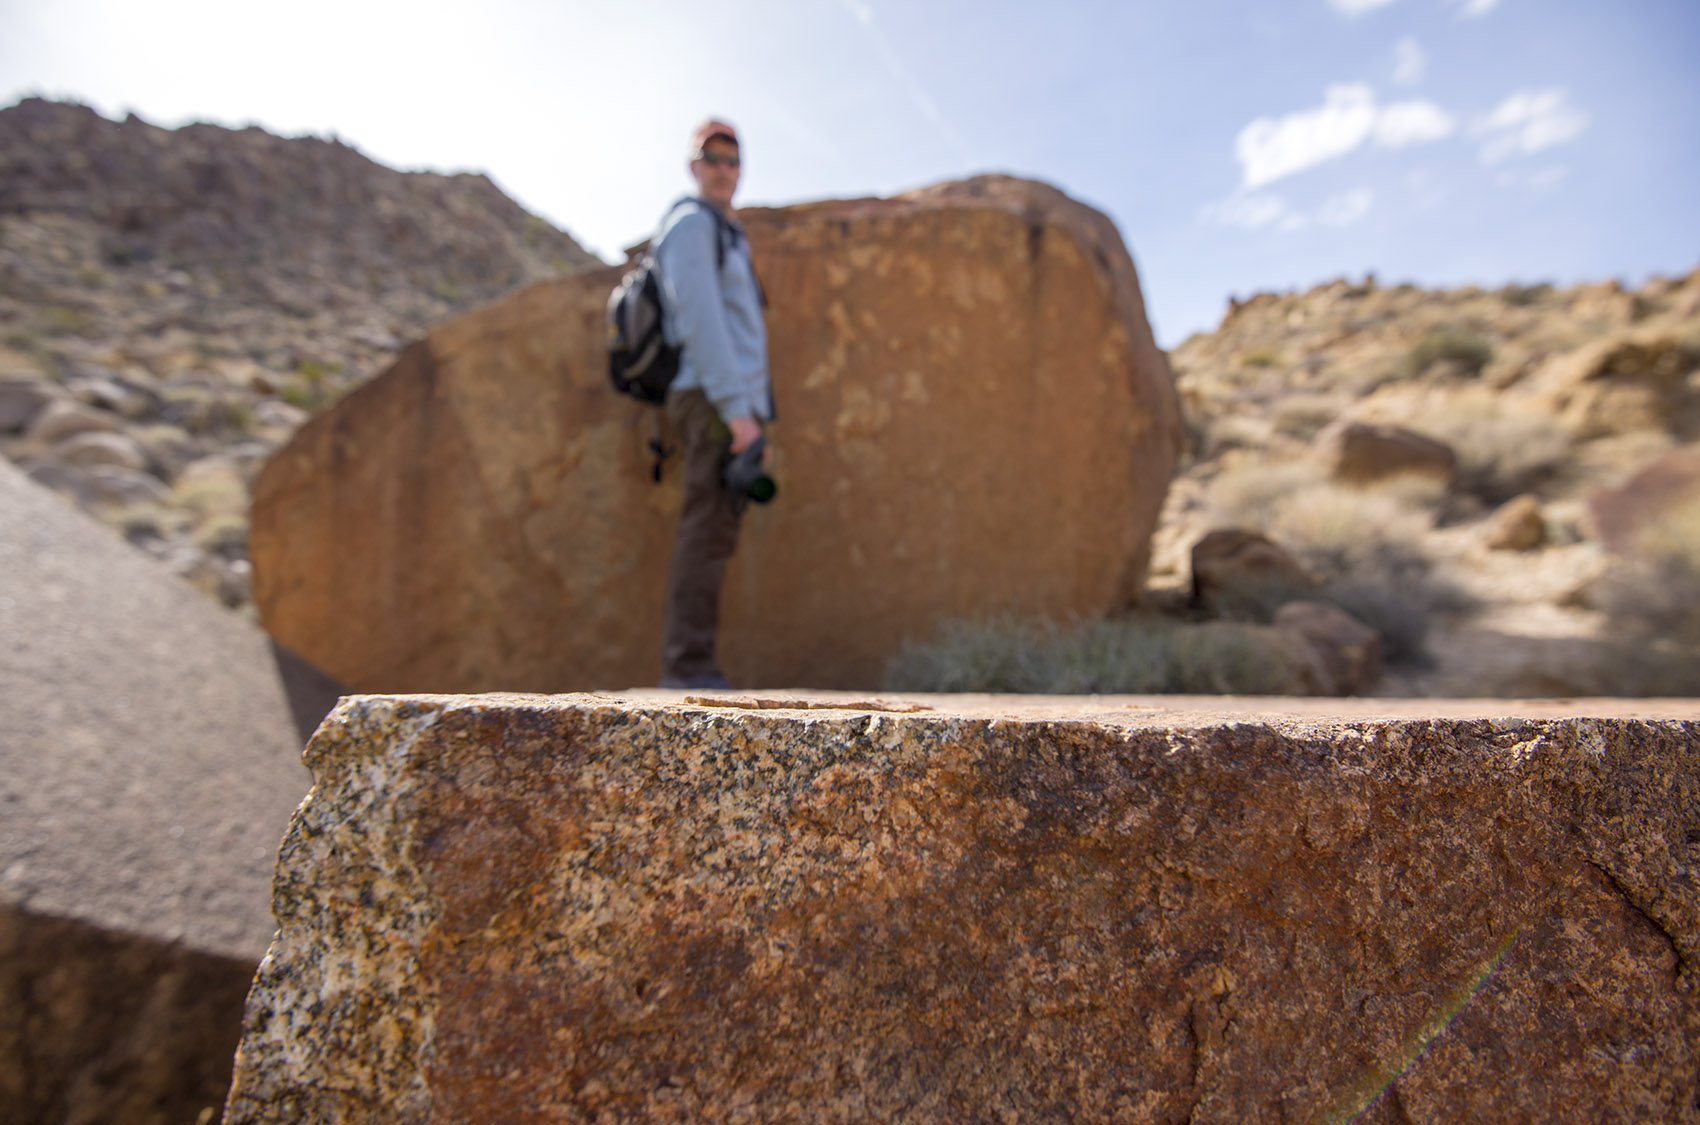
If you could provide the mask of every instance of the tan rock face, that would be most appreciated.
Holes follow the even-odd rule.
[[[1172,378],[1150,335],[1133,266],[1109,220],[1043,185],[992,177],[896,197],[743,213],[768,297],[781,498],[749,514],[723,597],[722,662],[735,683],[869,686],[906,636],[931,634],[940,619],[997,611],[1069,617],[1099,614],[1136,597],[1180,436]],[[658,672],[661,595],[678,504],[677,460],[660,487],[649,478],[656,412],[616,396],[607,385],[602,315],[615,270],[547,282],[433,331],[383,375],[302,429],[256,483],[251,545],[261,617],[274,636],[341,680],[364,690],[553,690],[651,683]]]
[[[1381,1093],[1380,1120],[1692,1120],[1700,1068],[1700,895],[1694,859],[1700,811],[1700,729],[1693,718],[1402,718],[1162,711],[1148,699],[976,704],[973,699],[721,698],[718,707],[658,694],[635,697],[356,698],[343,701],[307,750],[316,783],[283,844],[273,900],[280,931],[251,993],[226,1121],[554,1121],[1345,1120]]]

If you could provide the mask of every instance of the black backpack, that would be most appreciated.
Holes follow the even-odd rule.
[[[610,379],[616,391],[656,406],[662,403],[680,365],[681,348],[667,344],[663,328],[664,316],[654,252],[651,246],[633,269],[627,272],[608,298],[606,316]],[[716,221],[716,269],[724,267],[728,236],[736,238],[736,231],[716,207],[704,203],[703,207]],[[695,201],[687,197],[674,204],[668,215],[685,203]]]

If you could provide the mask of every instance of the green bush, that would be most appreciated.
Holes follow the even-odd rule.
[[[1496,504],[1537,488],[1557,475],[1573,457],[1572,439],[1553,417],[1519,411],[1492,400],[1481,402],[1460,402],[1438,413],[1425,415],[1420,424],[1423,431],[1447,443],[1458,455],[1456,487]]]
[[[1239,361],[1243,366],[1258,367],[1271,367],[1277,365],[1280,361],[1280,352],[1277,346],[1272,344],[1264,344],[1246,350],[1240,354]]]
[[[1509,284],[1500,291],[1505,303],[1514,307],[1527,307],[1542,302],[1554,292],[1553,287],[1549,282],[1535,285]]]
[[[1443,360],[1453,362],[1470,375],[1478,374],[1493,359],[1494,351],[1491,341],[1480,333],[1467,329],[1453,327],[1432,330],[1413,346],[1407,357],[1407,372],[1413,376],[1420,375],[1435,363]]]
[[[1602,694],[1653,696],[1700,696],[1700,500],[1670,510],[1635,543],[1632,557],[1620,558],[1602,585],[1601,601],[1606,614]]]
[[[888,665],[884,681],[887,691],[990,692],[1035,694],[1278,693],[1292,680],[1291,656],[1264,633],[1250,626],[1227,622],[1187,624],[1147,617],[1061,626],[1048,623],[999,619],[945,624],[934,641],[907,643]]]
[[[1278,582],[1245,584],[1233,595],[1216,599],[1215,609],[1228,615],[1266,622],[1280,605],[1302,594],[1334,603],[1381,633],[1383,659],[1392,664],[1420,664],[1425,658],[1424,643],[1436,614],[1464,608],[1467,601],[1456,588],[1436,578],[1422,544],[1433,525],[1433,511],[1444,499],[1444,486],[1428,479],[1405,478],[1362,489],[1329,483],[1313,463],[1296,462],[1222,474],[1211,487],[1211,521],[1215,527],[1240,526],[1263,531],[1323,582],[1318,590],[1298,590]]]

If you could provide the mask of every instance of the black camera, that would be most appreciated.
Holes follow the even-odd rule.
[[[766,447],[765,438],[759,437],[741,453],[730,456],[723,472],[723,482],[735,511],[741,511],[747,502],[766,504],[777,495],[777,485],[766,472],[763,462]]]

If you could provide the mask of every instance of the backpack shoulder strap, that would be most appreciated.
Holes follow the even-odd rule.
[[[661,221],[661,228],[665,227],[667,222],[679,208],[688,204],[695,204],[710,215],[715,224],[716,264],[717,270],[724,268],[727,240],[737,238],[737,232],[730,222],[719,210],[706,200],[699,197],[687,195],[679,198],[671,205]],[[657,236],[651,243],[658,243],[661,230],[658,227]]]

